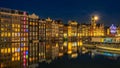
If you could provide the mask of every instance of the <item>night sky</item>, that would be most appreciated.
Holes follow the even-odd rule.
[[[90,20],[91,15],[99,15],[100,17],[99,23],[104,23],[106,25],[111,25],[113,23],[117,25],[120,23],[120,1],[118,0],[0,0],[0,7],[15,9],[26,11],[30,12],[28,13],[33,13],[33,12],[38,15],[39,15],[40,18],[45,18],[49,17],[53,19],[59,19],[63,20],[64,23],[67,23],[68,20],[75,20],[80,23],[87,22],[87,24]]]

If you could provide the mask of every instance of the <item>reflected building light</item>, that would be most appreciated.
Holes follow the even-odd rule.
[[[93,57],[94,59],[95,53],[92,52],[91,55],[92,59]]]
[[[64,42],[63,46],[64,44],[65,48],[67,46],[67,42]]]
[[[70,54],[73,52],[71,51],[66,52],[69,54]]]
[[[77,58],[78,56],[78,54],[76,53],[72,54],[71,55],[72,58]]]
[[[110,53],[104,52],[103,55],[113,57],[111,56],[116,57],[120,55]]]

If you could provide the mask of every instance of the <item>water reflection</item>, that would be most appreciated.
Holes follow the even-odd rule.
[[[111,51],[99,49],[87,48],[83,46],[82,47],[82,43],[81,41],[75,42],[70,42],[64,41],[66,42],[61,41],[58,41],[54,42],[41,42],[40,41],[39,48],[33,48],[32,53],[31,50],[29,49],[32,49],[28,47],[28,51],[26,52],[21,52],[20,49],[16,49],[16,53],[12,53],[12,50],[6,50],[10,53],[3,53],[4,51],[3,52],[1,48],[0,52],[1,50],[0,55],[0,68],[17,68],[15,67],[20,68],[29,68],[27,67],[31,68],[37,66],[36,64],[39,62],[40,63],[44,62],[49,64],[50,63],[54,60],[60,57],[62,57],[66,55],[68,56],[66,57],[73,58],[77,58],[82,55],[86,55],[86,54],[90,56],[92,57],[90,58],[95,58],[97,56],[103,56],[103,57],[111,60],[115,60],[118,61],[120,54],[120,52],[115,51]],[[21,56],[22,57],[24,56],[22,56],[18,54],[20,54],[23,53],[23,55],[25,54],[29,55],[24,57],[30,59],[28,61],[26,60],[25,59],[23,63]],[[17,61],[13,61],[12,57],[15,56],[17,57],[15,58],[17,59],[13,59]],[[28,62],[29,63],[25,64],[27,66],[23,66],[24,62]],[[17,55],[19,55],[20,56],[18,57]],[[85,58],[84,60],[86,60]]]

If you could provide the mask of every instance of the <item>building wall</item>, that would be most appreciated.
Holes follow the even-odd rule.
[[[33,14],[31,15],[29,15],[29,65],[34,64],[38,62],[39,50],[38,52],[39,48],[39,25],[38,27],[39,23],[39,19],[38,21],[39,17],[37,15]]]
[[[19,67],[23,66],[27,66],[28,60],[28,55],[24,53],[28,52],[28,20],[27,13],[23,11],[13,10],[12,9],[0,8],[1,13],[0,11],[1,16],[0,19],[1,19],[0,26],[0,51],[1,51],[0,54],[0,61],[4,61],[1,63],[0,64],[3,64],[3,67],[7,65],[8,67],[11,66],[15,66],[15,64],[18,65],[16,64],[20,65]],[[25,60],[26,62],[23,61]]]
[[[46,38],[46,21],[44,19],[40,19],[39,22],[39,51],[38,49],[39,53],[39,60],[40,62],[45,61],[45,57],[46,47],[46,42],[45,44]]]
[[[69,41],[73,41],[77,40],[77,24],[79,24],[75,21],[69,21],[68,24],[69,25],[68,28],[68,37]]]
[[[63,34],[64,26],[62,22],[59,22],[58,25],[59,26],[58,35],[60,41],[64,41],[63,40],[64,35]]]
[[[46,41],[48,41],[52,39],[51,36],[52,38],[51,34],[52,36],[52,23],[51,25],[52,21],[49,17],[47,20],[46,18],[46,32],[45,30],[46,34]]]

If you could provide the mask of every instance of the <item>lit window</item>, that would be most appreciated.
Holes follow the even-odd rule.
[[[13,25],[12,23],[12,27],[15,27],[14,23]]]
[[[18,29],[18,32],[20,32],[20,29]]]
[[[12,53],[16,52],[15,51],[14,47],[13,49],[12,47]]]
[[[17,32],[17,29],[14,30]]]
[[[1,53],[4,53],[4,49],[1,49]]]
[[[14,33],[12,33],[12,36],[14,36]]]
[[[1,33],[2,38],[4,35],[4,33]]]
[[[7,53],[7,47],[5,50],[5,53]]]
[[[14,61],[14,57],[12,57],[12,61]]]
[[[5,38],[7,35],[7,33],[5,33]]]
[[[8,33],[8,37],[12,36],[10,35],[12,34]]]
[[[4,31],[4,28],[1,28],[1,31]]]
[[[18,25],[18,28],[20,28],[20,25]]]
[[[19,54],[15,53],[14,56],[17,56]]]
[[[15,61],[19,60],[18,59],[18,57],[15,57]]]
[[[15,48],[15,51],[17,51],[17,48]]]
[[[23,48],[21,48],[21,51],[23,51]]]
[[[30,25],[32,25],[32,22],[30,22]]]
[[[20,61],[20,56],[18,56],[18,61]]]
[[[9,47],[8,49],[8,53],[12,52],[11,51]]]

